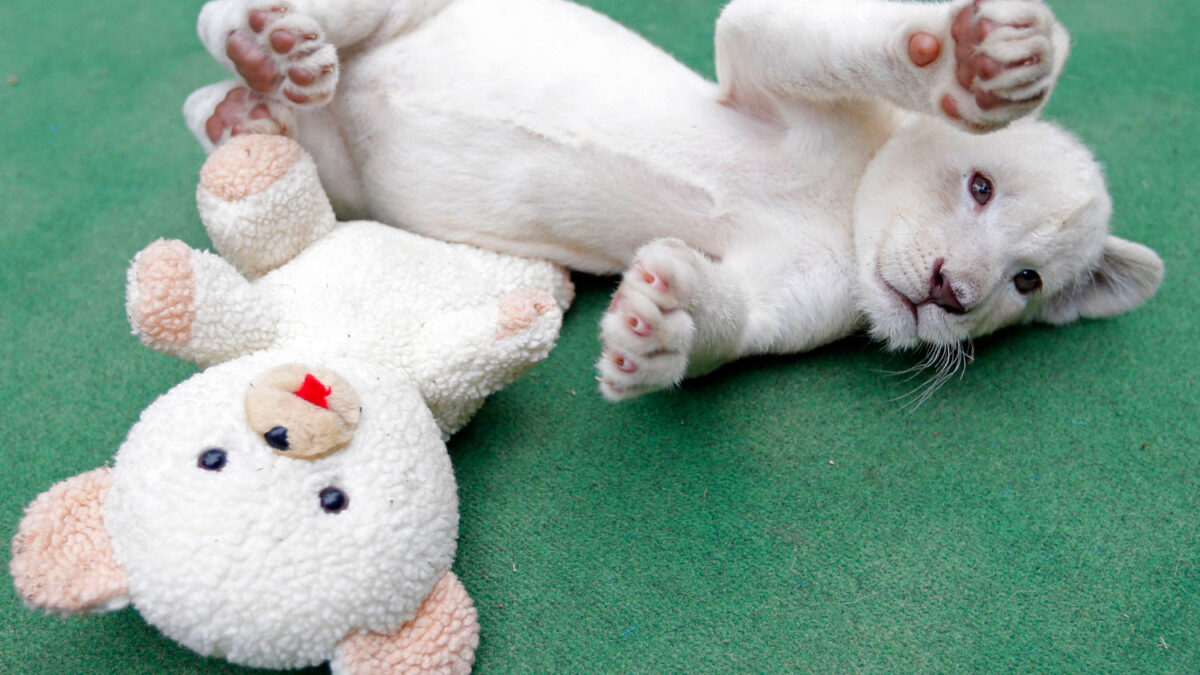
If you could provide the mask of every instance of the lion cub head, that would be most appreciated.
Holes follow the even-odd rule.
[[[1050,123],[1026,120],[987,135],[970,135],[935,120],[913,119],[880,150],[860,184],[854,208],[859,307],[868,316],[871,334],[894,350],[921,345],[955,345],[1012,324],[1039,321],[1060,325],[1082,317],[1108,317],[1134,308],[1153,295],[1163,278],[1163,261],[1147,247],[1108,234],[1112,206],[1099,164],[1077,139]]]

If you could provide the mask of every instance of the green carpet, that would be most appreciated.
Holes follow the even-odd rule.
[[[1168,273],[1158,297],[1132,315],[1066,327],[1014,329],[978,342],[976,364],[911,415],[895,400],[914,385],[890,373],[914,363],[856,337],[807,355],[746,361],[667,393],[613,406],[600,400],[591,377],[598,321],[613,281],[577,276],[581,292],[555,353],[521,382],[493,398],[451,447],[461,487],[462,525],[457,570],[481,611],[477,672],[951,671],[1200,672],[1200,392],[1196,380],[1200,323],[1200,222],[1196,131],[1200,126],[1200,5],[1191,0],[1054,0],[1053,7],[1074,35],[1074,55],[1046,114],[1081,135],[1106,165],[1115,204],[1115,231],[1159,250]],[[4,0],[0,8],[0,432],[4,440],[0,532],[11,537],[25,504],[55,481],[106,463],[143,407],[194,369],[141,347],[128,333],[123,307],[124,271],[132,253],[161,235],[208,247],[192,199],[203,154],[183,126],[179,107],[190,90],[223,76],[193,35],[200,0],[177,2]],[[238,671],[220,662],[197,658],[158,635],[132,611],[65,621],[25,611],[11,590],[0,594],[0,673],[201,673]],[[720,0],[596,0],[593,4],[710,75],[712,29]]]

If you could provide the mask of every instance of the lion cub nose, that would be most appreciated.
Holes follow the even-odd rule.
[[[361,411],[358,396],[346,380],[330,370],[289,363],[264,372],[251,382],[244,401],[248,424],[277,454],[308,460],[320,459],[346,447],[352,439]]]
[[[952,314],[964,314],[967,310],[961,303],[955,293],[950,281],[942,270],[945,262],[945,258],[938,258],[935,262],[931,274],[929,291],[927,301],[932,303]]]

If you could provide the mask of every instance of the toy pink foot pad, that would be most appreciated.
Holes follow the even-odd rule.
[[[201,169],[200,182],[203,189],[226,201],[239,201],[267,190],[285,175],[302,157],[300,146],[286,137],[269,135],[246,135],[236,137],[213,152]]]
[[[111,483],[111,469],[100,468],[56,484],[27,507],[12,545],[11,570],[18,593],[26,604],[57,614],[79,613],[111,604],[120,604],[128,592],[127,575],[115,562],[108,535],[104,527],[102,511],[103,499]]]
[[[553,297],[544,291],[538,289],[526,288],[511,292],[500,300],[499,311],[495,335],[496,340],[502,340],[520,333],[530,326],[541,316],[548,312],[558,304]]]
[[[130,316],[135,331],[153,342],[180,345],[187,344],[191,338],[191,327],[195,318],[194,299],[195,282],[191,259],[191,249],[181,241],[158,240],[137,255],[135,271],[138,294]]]
[[[463,674],[470,673],[479,637],[477,613],[467,592],[452,572],[447,572],[437,583],[419,608],[416,616],[393,635],[361,633],[348,637],[339,644],[339,664],[343,672],[359,675],[409,672]]]

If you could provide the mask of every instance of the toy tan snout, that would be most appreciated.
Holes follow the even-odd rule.
[[[307,460],[317,460],[345,448],[353,438],[361,410],[358,395],[346,380],[331,370],[297,364],[289,364],[267,370],[252,381],[246,394],[245,405],[248,424],[277,454]]]

